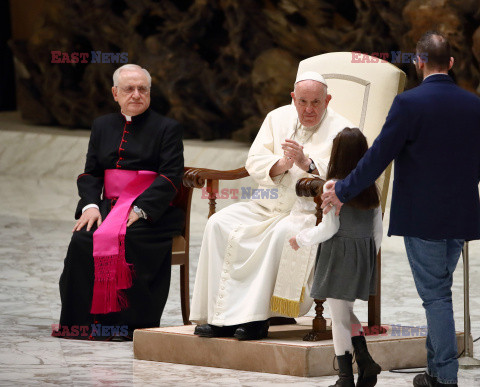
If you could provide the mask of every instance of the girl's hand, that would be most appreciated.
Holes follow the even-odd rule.
[[[289,241],[289,242],[291,246],[295,251],[299,249],[300,247],[297,242],[296,237],[292,237]]]

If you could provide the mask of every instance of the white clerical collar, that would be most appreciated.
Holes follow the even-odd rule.
[[[127,122],[131,122],[132,120],[132,116],[129,116],[123,113],[122,114],[125,118]]]

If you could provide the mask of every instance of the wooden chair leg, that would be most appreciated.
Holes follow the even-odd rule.
[[[370,332],[386,333],[386,329],[381,326],[381,250],[380,248],[377,258],[377,268],[376,291],[376,295],[369,297],[368,306],[368,324],[369,328],[373,327],[376,329],[369,329],[369,333]]]
[[[316,305],[315,309],[316,315],[313,321],[312,331],[311,331],[304,337],[303,341],[314,341],[327,340],[332,339],[332,334],[331,329],[327,329],[326,321],[323,316],[324,309],[323,304],[326,300],[319,300],[315,299],[314,301]]]
[[[189,320],[190,309],[189,304],[189,266],[188,262],[180,266],[180,284],[181,306],[183,322],[186,325],[191,325],[191,322]]]

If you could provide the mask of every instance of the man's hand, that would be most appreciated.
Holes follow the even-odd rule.
[[[337,217],[340,213],[340,210],[343,204],[336,195],[335,191],[335,187],[336,181],[328,181],[324,186],[324,192],[321,197],[323,201],[321,207],[324,211],[323,211],[326,215],[335,205],[336,209],[336,213]]]
[[[100,213],[98,209],[96,208],[88,208],[87,210],[83,212],[83,213],[76,223],[72,231],[72,232],[79,231],[86,225],[87,225],[86,231],[90,231],[90,230],[95,223],[96,221],[98,227],[100,226],[102,222],[102,218]]]
[[[272,177],[279,175],[283,173],[292,168],[292,167],[294,163],[293,159],[290,159],[284,156],[283,158],[279,160],[274,164],[270,170],[269,175]]]
[[[288,157],[294,161],[294,162],[300,169],[304,170],[309,167],[310,161],[303,153],[303,146],[298,143],[294,140],[286,139],[284,143],[282,143],[282,148],[284,151],[284,156]]]
[[[289,241],[289,242],[291,246],[295,251],[299,249],[300,247],[297,242],[296,237],[292,237]]]
[[[139,219],[139,218],[138,214],[133,211],[133,209],[131,209],[131,210],[128,217],[127,223],[127,227],[128,227]]]

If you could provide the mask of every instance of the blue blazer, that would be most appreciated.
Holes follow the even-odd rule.
[[[480,98],[458,87],[448,75],[436,74],[428,77],[417,87],[399,95],[395,98],[380,134],[354,170],[344,180],[337,182],[335,189],[338,198],[343,202],[347,202],[373,183],[390,163],[395,160],[394,177],[389,230],[388,235],[412,236],[427,239],[445,239],[454,238],[470,240],[480,238],[480,203],[478,187],[480,176]]]

